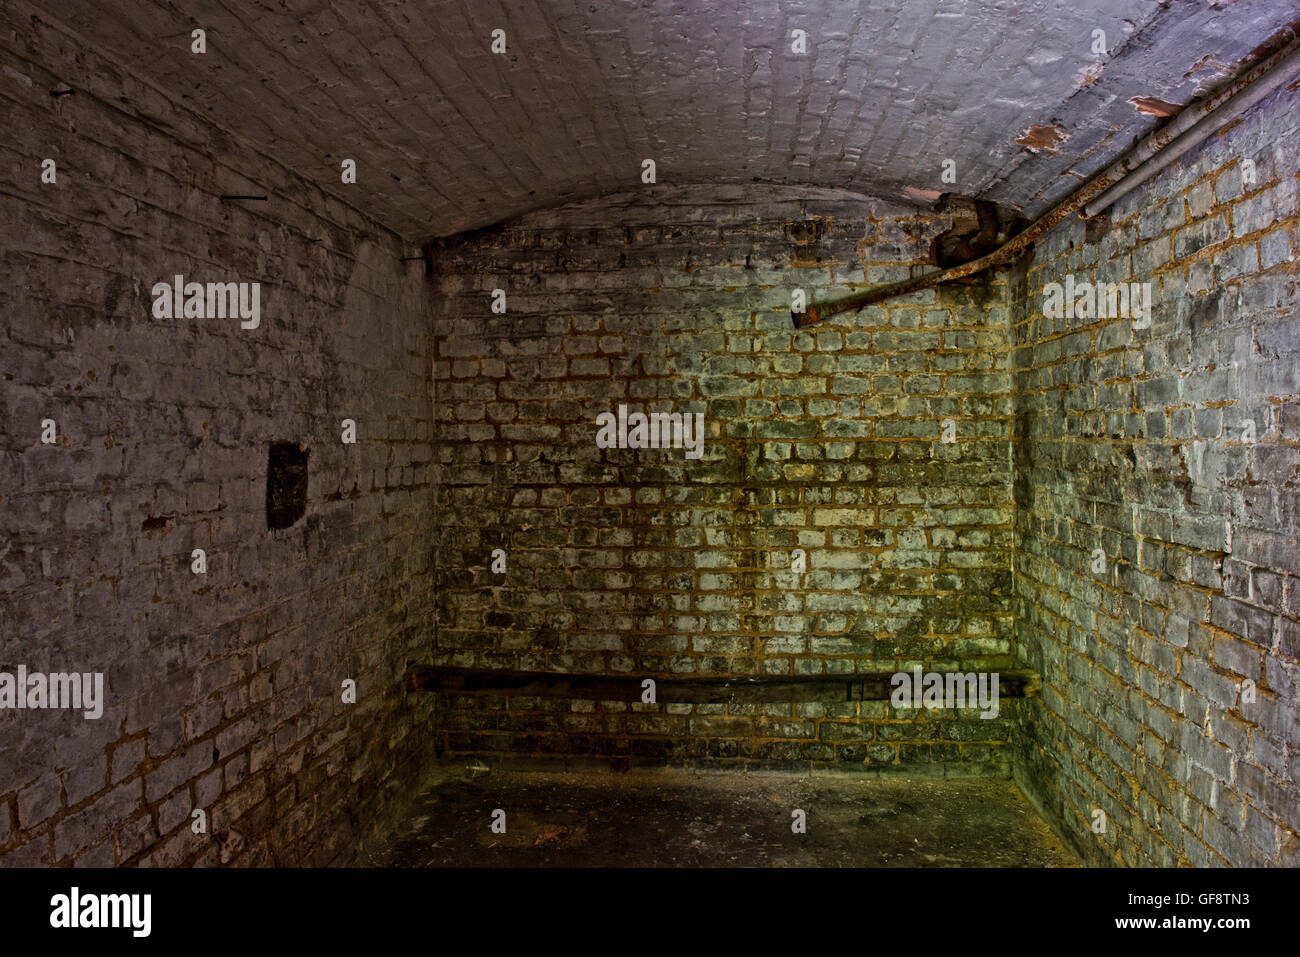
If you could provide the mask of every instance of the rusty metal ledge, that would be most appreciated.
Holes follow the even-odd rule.
[[[826,701],[888,700],[893,692],[892,673],[842,675],[707,677],[700,676],[670,677],[643,675],[595,675],[485,669],[475,669],[412,665],[405,674],[405,687],[410,691],[527,697],[552,697],[633,702],[642,700],[644,680],[653,679],[657,703],[765,703]],[[1037,695],[1041,677],[1031,671],[1002,671],[998,673],[998,697],[1028,697]]]

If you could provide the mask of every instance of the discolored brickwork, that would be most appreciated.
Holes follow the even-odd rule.
[[[7,4],[0,20],[6,71],[0,93],[13,122],[0,154],[14,184],[3,200],[4,252],[0,504],[0,669],[104,674],[103,717],[52,710],[0,710],[0,863],[11,865],[322,864],[343,861],[428,740],[423,728],[433,702],[403,698],[399,675],[431,625],[429,345],[421,264],[398,261],[410,248],[358,213],[183,108],[39,17],[16,20]],[[179,273],[198,281],[261,282],[260,326],[246,331],[232,318],[154,319],[150,287]],[[267,529],[268,448],[282,439],[309,448],[306,515],[282,531]],[[33,174],[46,156],[57,161],[57,183],[42,186]],[[357,443],[342,445],[340,423],[347,416],[357,423]],[[220,194],[268,193],[267,202],[220,200]],[[57,426],[56,443],[40,442],[44,418]],[[346,679],[357,682],[356,704],[341,700]],[[206,572],[193,572],[193,549],[205,550]],[[207,832],[193,833],[195,809],[206,814]]]
[[[1030,705],[1017,750],[1023,781],[1089,861],[1135,865],[1300,863],[1300,732],[1296,700],[1300,676],[1300,331],[1297,285],[1300,135],[1285,90],[1113,208],[1110,229],[1090,242],[1081,222],[1056,230],[1039,246],[1025,285],[1013,292],[1016,428],[1015,435],[1017,654],[1044,676],[1043,694]],[[1072,272],[1080,280],[1150,282],[1153,305],[1150,329],[1134,329],[1129,319],[1045,318],[1042,288]],[[1106,815],[1105,833],[1092,832],[1096,810]],[[1105,571],[1093,571],[1095,548],[1106,558]],[[1253,702],[1243,682],[1257,686]]]
[[[799,333],[790,328],[792,290],[826,298],[863,284],[905,277],[949,223],[916,210],[839,194],[766,189],[658,189],[532,216],[432,251],[440,297],[434,320],[438,480],[436,664],[536,670],[681,675],[821,674],[908,668],[990,670],[1011,664],[1009,397],[1004,289],[998,284],[930,291]],[[952,712],[896,712],[885,702],[702,705],[453,699],[438,717],[440,744],[451,752],[515,752],[629,756],[634,759],[1005,769],[1011,701],[994,721]],[[707,445],[698,460],[677,449],[601,449],[596,442],[596,416],[623,404],[630,410],[703,412]],[[506,292],[506,314],[490,310],[494,288]],[[491,571],[493,549],[506,552],[506,573]],[[806,552],[807,572],[791,569],[795,548]],[[943,419],[952,418],[955,442],[941,442]]]

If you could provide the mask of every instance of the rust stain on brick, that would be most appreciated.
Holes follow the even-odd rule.
[[[1190,79],[1198,73],[1207,71],[1213,74],[1211,81],[1231,75],[1232,70],[1220,62],[1215,54],[1206,54],[1196,61],[1187,72],[1182,75],[1184,80]]]
[[[1093,85],[1099,80],[1103,70],[1103,64],[1099,63],[1093,63],[1076,73],[1076,79],[1081,89],[1085,89]]]
[[[1245,65],[1252,64],[1273,55],[1284,48],[1300,34],[1300,21],[1296,21],[1277,31],[1253,50],[1245,57],[1238,61],[1238,65]]]
[[[1015,142],[1035,153],[1044,152],[1055,153],[1058,147],[1068,139],[1067,135],[1057,127],[1052,125],[1035,125],[1026,130]]]

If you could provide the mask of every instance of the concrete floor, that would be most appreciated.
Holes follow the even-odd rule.
[[[977,779],[945,780],[662,769],[616,773],[516,770],[472,771],[463,767],[431,779],[386,844],[366,856],[372,864],[399,867],[927,866],[1066,867],[1079,865],[1010,781]],[[490,826],[493,809],[506,811],[506,833],[493,833]],[[806,811],[807,833],[792,833],[792,810]]]

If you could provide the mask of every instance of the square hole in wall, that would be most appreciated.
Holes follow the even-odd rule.
[[[290,527],[304,515],[306,510],[308,477],[307,468],[309,451],[292,442],[273,442],[269,447],[267,464],[266,509],[267,524],[269,529],[281,529]]]

